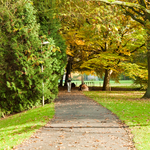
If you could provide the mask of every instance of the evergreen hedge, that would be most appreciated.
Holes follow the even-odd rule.
[[[0,110],[1,114],[7,114],[15,112],[19,112],[33,107],[40,104],[41,102],[43,91],[45,98],[49,102],[55,98],[58,92],[58,80],[62,74],[65,66],[65,62],[62,66],[62,62],[60,59],[66,54],[61,55],[61,50],[56,46],[54,41],[52,38],[40,35],[40,23],[41,22],[37,23],[37,19],[36,12],[33,6],[33,3],[29,1],[23,0],[15,1],[13,0],[8,3],[0,3],[0,58],[1,56],[0,63]],[[47,45],[40,44],[46,40],[50,43]],[[44,72],[41,71],[41,65],[45,66],[44,67]],[[44,92],[43,89],[42,82],[44,85]]]

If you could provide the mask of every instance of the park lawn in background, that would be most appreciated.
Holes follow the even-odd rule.
[[[135,85],[133,82],[133,80],[119,80],[119,83],[114,82],[116,81],[111,80],[110,83],[110,87],[123,87],[130,88],[134,88],[141,87],[139,85]],[[89,86],[95,86],[102,87],[103,85],[103,81],[84,81],[85,84]],[[76,84],[76,86],[77,86],[81,85],[81,81],[73,81],[71,82]]]
[[[16,145],[20,144],[21,142],[27,138],[28,138],[38,129],[46,124],[54,115],[54,103],[50,103],[52,104],[48,104],[42,107],[35,108],[24,112],[13,115],[9,117],[3,118],[5,119],[0,119],[0,150],[2,150],[7,149],[7,150],[11,149]]]
[[[137,150],[149,150],[150,148],[150,99],[141,99],[145,92],[141,91],[90,91],[88,92],[84,92],[85,95],[91,98],[105,107],[110,110],[119,117],[119,119],[123,121],[126,125],[128,125],[132,132],[132,133],[134,136],[133,140],[134,140]]]

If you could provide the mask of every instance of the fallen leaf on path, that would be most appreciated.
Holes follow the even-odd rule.
[[[62,135],[61,135],[58,137],[64,138],[66,138]]]
[[[95,142],[100,142],[100,140],[96,139]]]

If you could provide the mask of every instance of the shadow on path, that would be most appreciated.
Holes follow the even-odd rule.
[[[135,149],[129,134],[127,131],[126,127],[122,125],[118,118],[110,111],[85,96],[80,92],[75,90],[70,93],[66,91],[60,91],[58,98],[55,101],[55,108],[56,112],[55,116],[48,124],[35,134],[28,140],[18,147],[17,149],[21,149],[30,150],[34,149],[49,150],[124,150]]]

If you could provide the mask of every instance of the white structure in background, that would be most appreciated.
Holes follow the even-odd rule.
[[[88,75],[88,80],[94,80],[98,81],[99,80],[97,76],[92,75]]]

